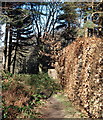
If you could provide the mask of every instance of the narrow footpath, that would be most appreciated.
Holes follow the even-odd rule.
[[[49,98],[43,106],[39,111],[42,115],[42,118],[87,118],[86,116],[79,111],[74,108],[68,99],[67,96],[62,94],[63,93],[57,93],[59,94],[55,94]]]

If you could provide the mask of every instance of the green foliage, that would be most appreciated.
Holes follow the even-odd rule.
[[[30,106],[28,106],[20,107],[11,105],[9,106],[3,106],[3,119],[8,119],[6,118],[12,119],[17,118],[21,118],[21,114],[19,113],[22,113],[22,116],[25,118],[36,118],[36,114],[35,111],[32,110]],[[38,114],[39,116],[39,113]]]
[[[6,72],[8,73],[2,72],[2,79],[4,80],[4,79],[8,81],[5,85],[5,81],[4,81],[2,81],[2,86],[3,90],[7,90],[9,87],[12,81],[11,80],[12,74],[8,72]]]
[[[17,115],[18,112],[20,112],[20,108],[17,106],[9,105],[11,106],[3,106],[3,119],[5,119],[9,117],[12,118],[10,116],[12,110],[12,112],[16,112],[17,113],[13,115],[14,118],[14,116],[17,117],[14,115]]]
[[[10,79],[8,78],[12,77],[13,74],[8,72],[4,73],[6,72],[2,72],[3,79]]]
[[[92,22],[93,21],[88,20],[84,25],[83,27],[86,28],[93,28],[97,26]]]
[[[42,73],[44,74],[32,75],[31,76],[31,80],[27,82],[31,85],[34,85],[37,91],[36,92],[38,93],[44,90],[48,90],[47,91],[49,90],[54,91],[59,87],[55,82],[54,80],[47,76],[49,75],[46,73]]]
[[[83,37],[85,33],[85,30],[83,28],[79,28],[77,31],[77,36],[79,37]]]
[[[49,98],[52,94],[52,93],[57,91],[60,90],[60,85],[56,83],[55,82],[55,81],[50,78],[49,78],[47,73],[37,74],[32,75],[22,74],[15,74],[13,75],[9,73],[6,74],[4,73],[2,74],[3,76],[2,86],[3,90],[3,100],[2,98],[3,105],[2,110],[3,108],[3,117],[4,119],[25,118],[35,118],[39,116],[41,114],[36,112],[36,108],[34,107],[37,107],[42,104],[43,104],[43,99],[45,99]],[[15,103],[16,101],[16,105]],[[23,104],[20,104],[21,103]]]
[[[15,81],[20,81],[22,83],[23,82],[27,85],[31,86],[31,88],[35,90],[34,93],[37,94],[35,93],[40,93],[46,90],[49,91],[47,90],[51,91],[55,91],[60,88],[60,85],[56,83],[55,82],[54,80],[49,77],[47,73],[44,73],[40,74],[35,74],[31,75],[23,74],[18,74],[16,75],[15,73],[14,77]]]

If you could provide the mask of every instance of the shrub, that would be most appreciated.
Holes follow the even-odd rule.
[[[60,90],[60,85],[56,83],[55,82],[55,81],[48,77],[47,73],[37,74],[32,75],[24,74],[17,74],[11,75],[13,74],[7,73],[8,74],[3,73],[2,82],[3,93],[2,97],[3,107],[3,118],[5,119],[10,118],[8,119],[23,118],[34,118],[40,114],[37,114],[36,111],[35,107],[36,107],[41,104],[41,99],[45,99],[49,98],[52,94],[52,93],[57,91]]]

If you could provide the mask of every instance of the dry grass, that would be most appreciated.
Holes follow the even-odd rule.
[[[10,119],[15,119],[19,114],[20,116],[21,112],[19,109],[25,106],[23,104],[28,101],[31,94],[29,93],[31,92],[27,92],[27,90],[30,91],[25,84],[21,84],[17,81],[16,81],[12,78],[7,78],[9,79],[4,79],[3,81],[3,85],[2,98],[4,109],[3,113],[4,112],[3,116]]]

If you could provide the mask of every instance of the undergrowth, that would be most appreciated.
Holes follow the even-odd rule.
[[[48,99],[53,93],[53,92],[57,92],[61,89],[60,85],[55,82],[55,80],[54,80],[49,77],[48,77],[47,73],[37,74],[32,75],[24,74],[14,74],[14,75],[10,73],[3,73],[2,76],[2,101],[3,105],[2,109],[3,109],[2,115],[3,119],[7,119],[7,118],[11,119],[22,118],[38,118],[40,117],[40,113],[38,113],[36,108],[42,104],[43,104],[44,100],[44,99]]]

